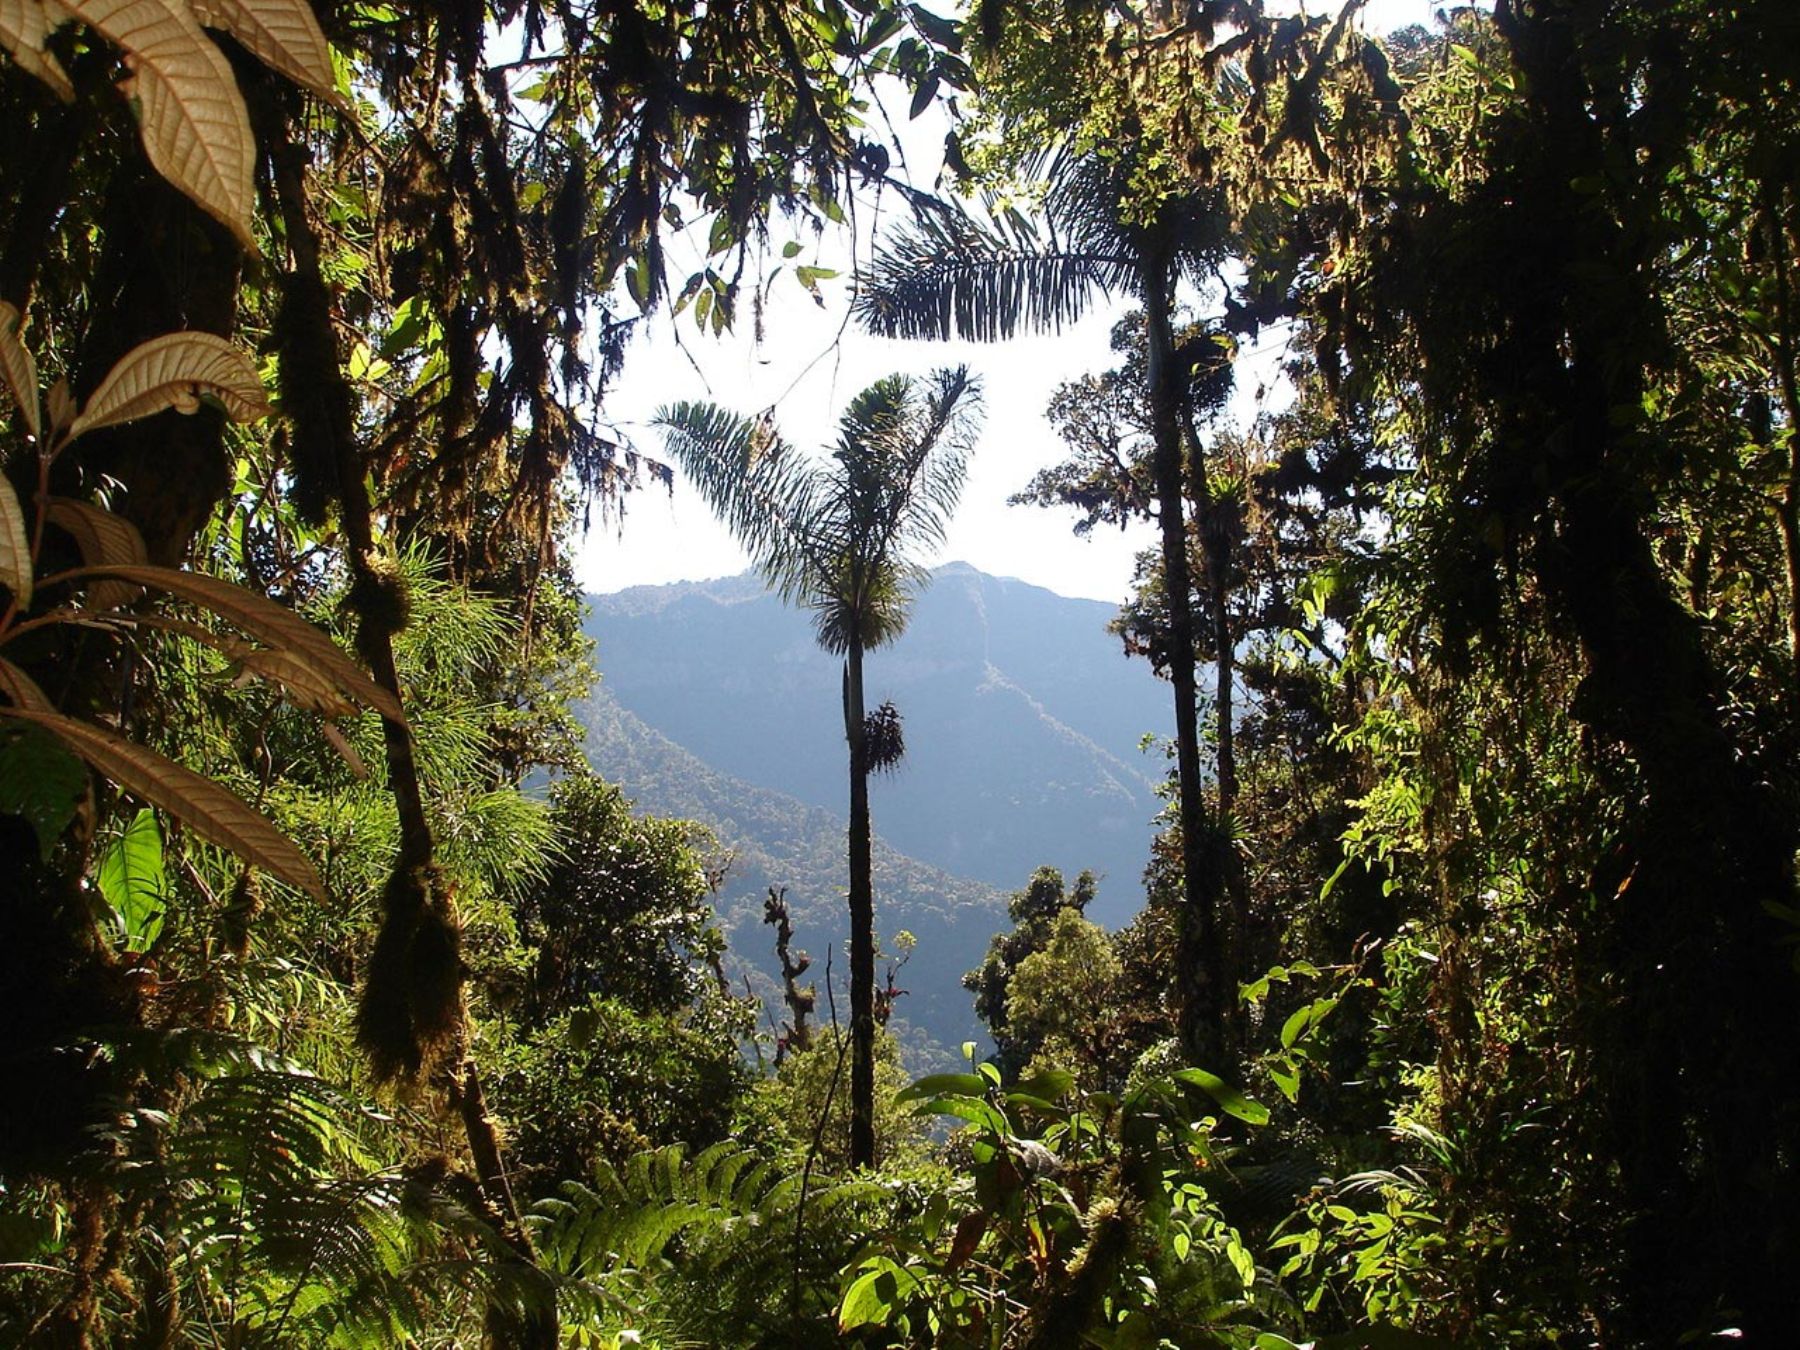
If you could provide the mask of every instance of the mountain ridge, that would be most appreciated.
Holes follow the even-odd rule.
[[[868,655],[866,678],[871,704],[891,697],[903,715],[908,753],[897,773],[872,785],[876,829],[903,855],[1005,891],[1018,888],[1042,864],[1103,875],[1096,914],[1103,922],[1122,923],[1132,912],[1159,810],[1163,761],[1137,752],[1144,733],[1167,737],[1172,719],[1167,689],[1105,629],[1116,610],[1103,602],[1069,599],[1016,579],[992,577],[960,562],[938,569],[916,597],[912,621],[897,642]],[[619,705],[722,774],[839,813],[847,796],[840,708],[841,664],[817,648],[808,612],[781,604],[752,573],[734,577],[640,588],[592,598],[587,630],[596,638],[606,689]]]

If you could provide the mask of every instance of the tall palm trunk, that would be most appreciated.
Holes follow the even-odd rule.
[[[1172,323],[1172,275],[1168,258],[1153,258],[1144,271],[1148,335],[1147,368],[1154,448],[1153,460],[1168,612],[1167,661],[1174,691],[1177,746],[1178,805],[1183,865],[1183,902],[1178,931],[1179,1029],[1183,1052],[1190,1062],[1215,1067],[1222,1063],[1224,1006],[1216,913],[1218,869],[1211,863],[1200,773],[1195,645],[1184,509],[1180,396]]]
[[[848,834],[851,990],[851,1126],[850,1155],[852,1167],[872,1167],[875,1159],[874,1107],[874,942],[871,832],[861,643],[852,641],[847,654],[844,677],[844,715],[850,767],[850,816]]]

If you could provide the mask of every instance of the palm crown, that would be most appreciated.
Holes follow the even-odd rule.
[[[811,608],[820,644],[835,654],[883,646],[901,634],[907,618],[907,599],[921,571],[915,554],[941,542],[964,481],[979,402],[978,384],[965,366],[938,370],[925,377],[887,376],[860,392],[844,412],[828,459],[814,460],[799,453],[776,432],[768,418],[750,419],[710,404],[680,403],[659,412],[668,450],[750,554],[754,564],[785,600]]]

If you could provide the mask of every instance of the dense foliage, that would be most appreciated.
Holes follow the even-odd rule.
[[[1259,1],[983,0],[962,21],[870,0],[590,5],[19,0],[0,10],[0,380],[10,400],[0,512],[0,1340],[45,1345],[978,1345],[991,1347],[1782,1343],[1799,1320],[1800,369],[1796,367],[1800,64],[1790,0],[1505,0],[1374,39],[1355,15],[1267,14]],[[709,906],[718,860],[693,826],[645,818],[582,768],[569,704],[590,682],[564,546],[576,522],[655,469],[605,428],[604,402],[637,318],[664,305],[707,332],[753,323],[780,275],[824,299],[805,248],[891,186],[914,213],[859,278],[858,315],[888,333],[998,340],[1125,296],[1114,367],[1064,388],[1048,411],[1071,459],[1019,486],[1025,499],[1160,527],[1116,630],[1170,679],[1177,712],[1168,810],[1134,923],[1110,934],[1085,918],[1092,878],[1030,877],[968,985],[998,1053],[907,1085],[876,958],[866,799],[849,841],[856,936],[847,1023],[779,928],[786,1009],[739,998]],[[831,470],[754,423],[693,406],[668,419],[724,507],[852,666],[904,623],[902,543],[940,529],[962,471],[954,371],[923,392],[887,380],[852,403]],[[893,182],[874,92],[888,86],[920,112],[953,90],[952,200]],[[853,793],[881,761],[857,686],[843,708]],[[1252,348],[1281,346],[1251,418],[1233,420]],[[702,263],[671,278],[665,240],[692,231]]]

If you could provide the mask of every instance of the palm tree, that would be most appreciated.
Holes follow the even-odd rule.
[[[849,904],[851,930],[851,1160],[858,1167],[874,1161],[874,926],[868,776],[880,763],[869,740],[863,676],[864,654],[897,638],[908,621],[911,597],[924,572],[914,552],[939,543],[961,492],[978,417],[979,388],[966,367],[941,369],[922,379],[890,375],[857,394],[844,414],[828,460],[804,458],[780,438],[768,416],[753,421],[708,404],[680,403],[658,413],[668,449],[784,600],[812,609],[820,646],[844,658],[843,712],[850,767]]]
[[[1232,646],[1225,606],[1228,562],[1210,548],[1207,564],[1218,678],[1219,739],[1217,828],[1207,830],[1200,768],[1194,619],[1184,506],[1187,487],[1203,517],[1213,501],[1205,457],[1194,431],[1196,375],[1217,364],[1223,349],[1210,340],[1178,345],[1173,314],[1180,282],[1216,276],[1228,255],[1229,225],[1219,194],[1203,190],[1165,199],[1146,215],[1132,209],[1129,161],[1089,154],[1061,154],[1051,161],[1044,209],[1051,236],[1046,246],[1020,231],[984,227],[956,207],[921,208],[912,224],[880,250],[858,286],[858,312],[865,326],[885,337],[1000,341],[1022,330],[1055,330],[1076,319],[1097,295],[1127,295],[1143,303],[1147,325],[1147,378],[1153,446],[1153,470],[1168,613],[1168,666],[1175,702],[1178,789],[1184,883],[1180,938],[1181,1030],[1184,1050],[1193,1062],[1221,1064],[1231,1000],[1216,913],[1229,865],[1223,838],[1233,803],[1235,772],[1231,734]],[[1192,458],[1184,457],[1184,439],[1192,442]],[[1209,381],[1222,397],[1223,382]]]

